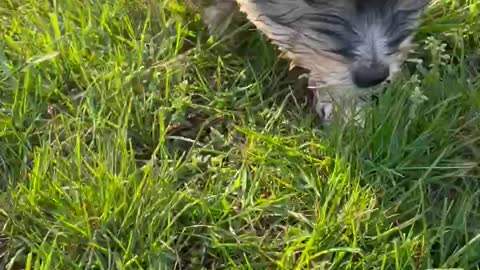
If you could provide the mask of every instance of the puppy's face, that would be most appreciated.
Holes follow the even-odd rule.
[[[241,8],[247,15],[250,20],[276,44],[287,53],[288,58],[292,59],[294,64],[309,69],[310,75],[317,87],[329,87],[337,89],[369,89],[392,80],[399,70],[401,65],[406,59],[413,36],[416,31],[428,0],[255,0],[237,0]]]

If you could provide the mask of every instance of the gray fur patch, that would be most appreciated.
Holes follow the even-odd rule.
[[[227,11],[223,6],[235,1],[239,8],[254,25],[285,53],[286,57],[290,59],[293,66],[298,66],[308,70],[311,82],[310,87],[316,89],[327,89],[336,96],[341,97],[364,92],[360,90],[382,85],[394,79],[408,55],[413,37],[419,25],[421,18],[429,0],[217,0],[217,4],[211,7],[217,11],[210,10],[206,19],[211,22],[216,21],[212,17],[223,17]]]

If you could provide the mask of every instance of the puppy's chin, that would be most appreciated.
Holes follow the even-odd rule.
[[[311,80],[308,86],[309,91],[321,98],[334,100],[339,101],[343,100],[358,99],[367,100],[371,97],[380,95],[384,93],[388,88],[390,84],[385,82],[385,83],[373,87],[367,88],[359,88],[353,85],[346,85],[348,84],[340,85],[313,84]]]

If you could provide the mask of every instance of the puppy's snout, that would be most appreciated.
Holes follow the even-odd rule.
[[[359,66],[355,68],[352,72],[353,81],[356,86],[360,88],[367,88],[376,86],[382,83],[389,77],[390,73],[389,66],[382,64],[378,63],[367,66]]]

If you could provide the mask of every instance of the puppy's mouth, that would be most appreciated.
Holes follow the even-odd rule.
[[[369,88],[361,90],[359,90],[369,94],[383,94],[388,88],[391,83],[390,81],[386,81],[376,86]]]
[[[307,88],[312,91],[322,91],[320,90],[334,91],[349,92],[361,94],[376,94],[385,92],[391,83],[390,81],[386,81],[378,85],[366,88],[357,86],[353,84],[330,84],[318,83],[314,81],[310,80],[307,85]]]
[[[329,83],[325,80],[311,76],[311,74],[307,72],[293,75],[298,78],[298,84],[304,86],[300,87],[305,89],[309,92],[314,93],[318,91],[325,91],[341,93],[354,96],[357,95],[377,95],[385,93],[385,92],[391,84],[392,78],[387,78],[386,80],[375,86],[364,88],[359,87],[354,84],[352,79],[346,77],[342,80],[339,80],[340,83],[335,84]]]

